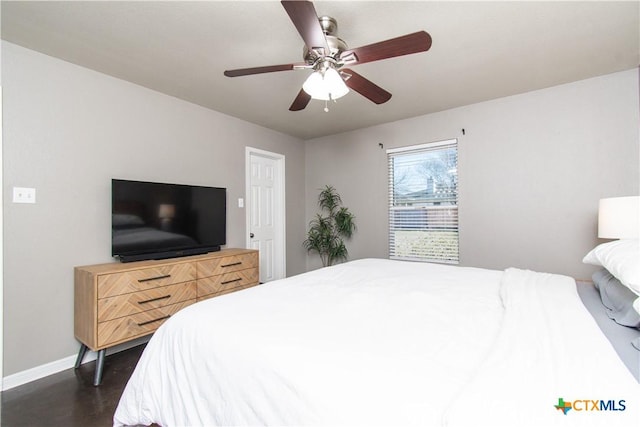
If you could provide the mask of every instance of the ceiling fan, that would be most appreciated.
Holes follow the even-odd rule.
[[[431,47],[432,39],[427,32],[421,31],[349,50],[346,43],[336,36],[337,26],[336,20],[327,16],[318,17],[312,2],[297,0],[285,0],[281,3],[305,43],[304,62],[297,63],[228,70],[223,73],[228,77],[234,77],[273,72],[303,69],[310,69],[314,71],[306,81],[288,110],[295,111],[303,110],[312,98],[324,100],[326,102],[337,99],[352,89],[378,105],[388,101],[393,95],[349,68],[343,67],[426,51]],[[327,103],[324,110],[328,112]]]

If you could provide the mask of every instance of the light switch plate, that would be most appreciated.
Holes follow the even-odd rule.
[[[36,188],[17,187],[13,187],[13,203],[36,203]]]
[[[243,208],[244,206],[244,199],[242,198],[238,198],[238,206],[239,208]]]

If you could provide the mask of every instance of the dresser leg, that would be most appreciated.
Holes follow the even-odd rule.
[[[81,345],[74,367],[74,369],[78,369],[80,366],[88,348],[86,345],[82,344]]]
[[[94,377],[94,381],[93,385],[95,386],[99,386],[102,380],[102,376],[103,372],[106,349],[103,349],[98,351],[98,352]]]

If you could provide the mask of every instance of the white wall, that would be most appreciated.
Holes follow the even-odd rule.
[[[596,238],[597,206],[599,198],[639,194],[639,129],[638,69],[627,71],[387,124],[308,141],[306,147],[307,222],[316,211],[316,190],[327,184],[334,185],[357,218],[358,231],[348,246],[352,259],[367,257],[388,257],[387,214],[387,177],[386,152],[377,145],[382,142],[384,149],[455,138],[459,141],[459,204],[461,265],[500,269],[512,266],[589,278],[594,268],[581,264],[581,258],[600,241]],[[314,268],[320,265],[316,257],[310,256],[307,266]]]
[[[304,239],[304,217],[296,214],[304,209],[304,143],[297,139],[83,68],[4,42],[2,46],[4,151],[4,320],[4,374],[9,375],[75,354],[79,348],[73,334],[73,266],[110,262],[110,179],[120,178],[226,187],[228,191],[228,220],[227,247],[243,247],[245,240],[245,213],[235,202],[245,191],[244,157],[246,145],[286,155],[287,229],[287,259],[288,275],[305,270],[305,254],[299,243]],[[35,187],[37,205],[14,204],[9,201],[13,186]]]

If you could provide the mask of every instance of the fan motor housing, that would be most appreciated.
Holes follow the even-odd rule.
[[[319,52],[315,50],[310,50],[306,45],[303,50],[303,59],[309,64],[314,64],[321,56],[329,56],[337,59],[342,52],[348,49],[346,42],[335,35],[337,32],[338,26],[337,22],[334,18],[327,16],[322,16],[318,18],[324,34],[329,48],[329,52]]]

